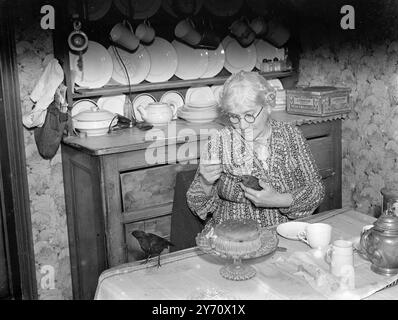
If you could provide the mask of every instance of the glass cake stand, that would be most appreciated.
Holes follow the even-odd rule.
[[[220,270],[220,274],[226,279],[239,281],[242,280],[248,280],[256,275],[256,270],[251,266],[242,262],[242,260],[255,258],[267,255],[275,251],[277,248],[279,240],[275,231],[264,229],[266,228],[261,229],[260,234],[261,246],[259,250],[247,254],[239,255],[228,254],[217,251],[212,244],[212,238],[208,235],[212,233],[211,229],[205,227],[203,231],[196,236],[196,244],[203,252],[224,258],[232,261],[223,266]]]

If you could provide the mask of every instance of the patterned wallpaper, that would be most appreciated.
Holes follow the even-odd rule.
[[[379,191],[384,187],[398,189],[398,58],[398,32],[396,19],[385,20],[393,14],[398,12],[398,4],[391,1],[385,1],[386,6],[381,8],[381,16],[374,19],[371,29],[369,24],[358,24],[358,29],[350,32],[324,27],[320,24],[309,24],[300,29],[300,42],[302,46],[303,52],[300,58],[299,85],[329,85],[351,87],[352,93],[353,110],[347,120],[343,121],[342,144],[342,189],[343,205],[351,206],[364,213],[378,217],[381,212],[382,197]],[[387,28],[386,21],[391,21]]]
[[[27,168],[34,247],[36,267],[36,274],[39,299],[72,299],[72,294],[70,272],[70,268],[63,185],[61,156],[60,149],[51,161],[42,159],[37,150],[32,130],[25,129],[24,134]],[[29,96],[44,69],[46,64],[53,56],[52,38],[51,32],[40,29],[39,23],[34,23],[27,25],[22,23],[17,25],[16,36],[17,60],[20,88],[22,113],[31,110],[32,106]]]

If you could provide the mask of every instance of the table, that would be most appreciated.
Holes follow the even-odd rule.
[[[99,300],[107,299],[160,300],[170,299],[174,300],[199,299],[205,295],[214,295],[219,299],[260,300],[303,299],[325,299],[324,295],[315,290],[304,280],[283,272],[278,263],[294,253],[310,251],[308,246],[300,241],[292,241],[279,236],[279,246],[287,248],[285,252],[276,251],[269,255],[249,260],[251,265],[258,271],[254,278],[243,281],[233,281],[225,279],[219,274],[219,269],[227,262],[223,259],[214,255],[205,254],[196,247],[162,255],[160,268],[156,268],[157,259],[152,259],[146,264],[135,262],[126,264],[106,270],[100,276],[95,298]],[[329,223],[333,228],[332,239],[352,239],[359,236],[363,226],[374,222],[375,218],[366,215],[349,208],[344,208],[326,212],[302,219],[301,221]],[[373,279],[370,281],[395,281],[398,276],[388,277],[378,275],[370,271],[370,263],[355,254],[354,261],[355,270],[364,270],[369,273],[364,277]],[[398,286],[392,286],[365,297],[367,299],[382,299],[387,300],[398,299]]]

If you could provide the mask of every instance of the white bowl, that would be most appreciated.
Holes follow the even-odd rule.
[[[73,119],[72,118],[73,127],[79,131],[84,133],[88,136],[98,136],[107,134],[112,120],[94,121],[80,121]],[[117,124],[117,119],[115,119],[112,124],[112,127]]]
[[[191,122],[196,122],[200,123],[204,122],[208,122],[212,121],[217,118],[219,114],[217,110],[215,110],[207,112],[192,112],[186,111],[182,108],[178,110],[177,115],[181,118]]]
[[[194,102],[186,102],[186,105],[190,106],[190,107],[203,109],[205,108],[216,107],[218,103],[216,103],[218,102],[214,100],[212,101]]]
[[[216,105],[214,106],[200,108],[189,106],[191,105],[184,105],[183,107],[178,110],[185,112],[206,114],[210,112],[217,112],[218,110],[217,106]]]

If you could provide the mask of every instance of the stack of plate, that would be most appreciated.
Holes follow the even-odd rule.
[[[218,117],[218,105],[217,101],[214,96],[213,91],[210,87],[206,86],[202,87],[198,87],[188,88],[185,99],[185,105],[178,109],[177,115],[181,118],[186,120],[190,122],[199,123],[203,123],[210,122],[214,120]]]

